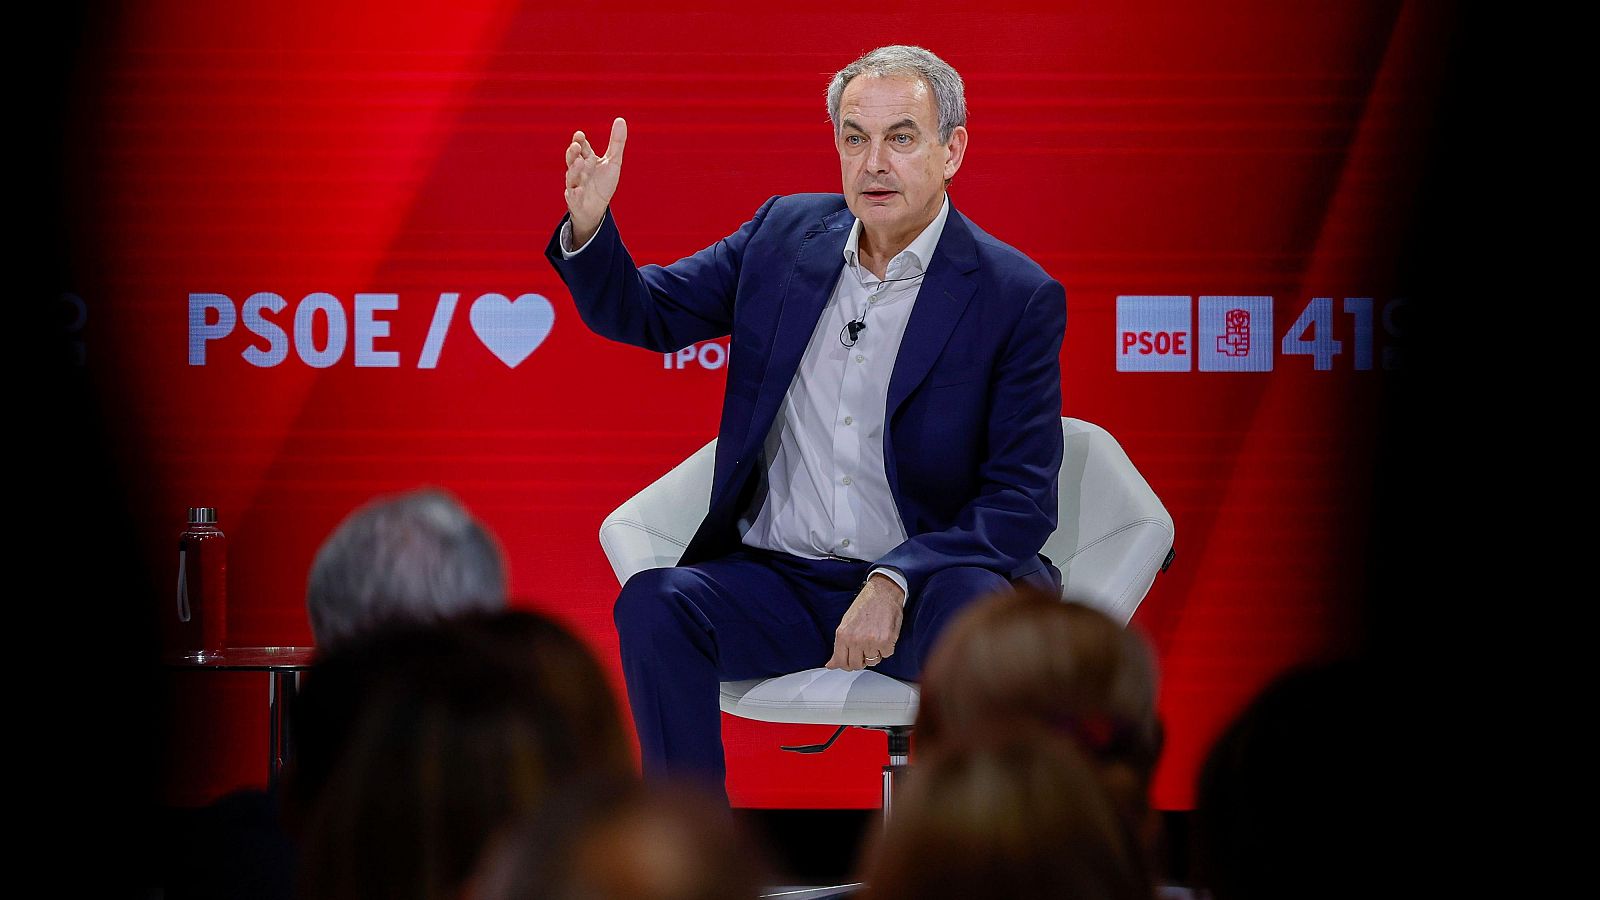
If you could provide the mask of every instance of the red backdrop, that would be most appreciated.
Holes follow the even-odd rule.
[[[97,257],[71,284],[85,368],[99,390],[129,506],[141,512],[136,548],[158,577],[138,596],[161,609],[185,506],[216,505],[230,541],[230,639],[236,645],[309,644],[304,579],[316,546],[341,517],[373,495],[432,483],[452,490],[501,537],[519,603],[551,613],[584,635],[621,687],[610,611],[617,587],[595,538],[606,512],[714,435],[723,376],[716,349],[684,361],[607,342],[587,332],[541,250],[562,213],[562,151],[574,128],[604,136],[614,115],[628,117],[631,141],[615,212],[636,259],[667,263],[732,232],[772,193],[838,190],[840,177],[822,98],[830,74],[867,48],[895,41],[929,46],[967,80],[971,145],[951,197],[966,216],[1034,258],[1067,287],[1069,322],[1062,356],[1065,411],[1116,434],[1176,519],[1178,555],[1135,616],[1158,648],[1169,745],[1155,789],[1158,806],[1191,806],[1193,774],[1210,739],[1254,691],[1289,664],[1345,650],[1360,639],[1378,402],[1404,366],[1405,307],[1396,240],[1410,227],[1441,71],[1447,8],[1415,3],[1309,5],[1235,1],[1203,4],[820,4],[800,13],[729,2],[694,7],[495,3],[145,3],[126,12],[79,98],[92,124],[67,164],[78,209],[94,211]],[[258,676],[168,676],[166,800],[193,804],[263,779],[266,683]],[[727,722],[731,795],[739,806],[872,806],[884,737],[853,732],[829,755],[794,757],[776,745],[816,739],[823,729]],[[1221,371],[1214,317],[1247,307],[1253,371]],[[499,298],[521,298],[511,318],[483,319]],[[436,320],[443,293],[460,296],[450,317]]]

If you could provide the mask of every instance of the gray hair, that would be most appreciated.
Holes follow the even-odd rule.
[[[432,488],[372,501],[349,515],[322,544],[311,567],[307,592],[307,607],[316,644],[324,648],[363,633],[388,620],[433,621],[472,611],[502,609],[505,605],[505,574],[500,550],[491,534],[448,494]]]
[[[931,89],[939,117],[939,139],[941,144],[948,144],[954,127],[966,125],[967,116],[963,82],[956,70],[930,51],[920,47],[907,45],[889,45],[868,52],[835,74],[827,90],[827,107],[837,137],[841,130],[840,109],[843,93],[847,84],[859,75],[911,75],[921,78]]]

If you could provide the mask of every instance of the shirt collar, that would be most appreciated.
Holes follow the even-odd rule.
[[[903,256],[909,255],[908,263],[917,271],[926,271],[934,251],[937,246],[947,219],[950,205],[947,191],[939,212],[931,222],[903,251],[890,261],[891,265]],[[854,222],[843,250],[844,260],[853,267],[857,265],[859,243],[863,226],[858,217]]]

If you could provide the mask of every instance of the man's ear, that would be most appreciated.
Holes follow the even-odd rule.
[[[961,166],[968,143],[968,130],[963,126],[956,126],[952,131],[946,148],[949,155],[945,163],[943,174],[947,186]]]

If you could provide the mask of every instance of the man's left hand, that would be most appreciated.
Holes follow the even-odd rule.
[[[880,574],[870,577],[843,617],[836,631],[834,653],[825,667],[855,670],[876,664],[893,655],[902,622],[902,591],[894,581]]]

